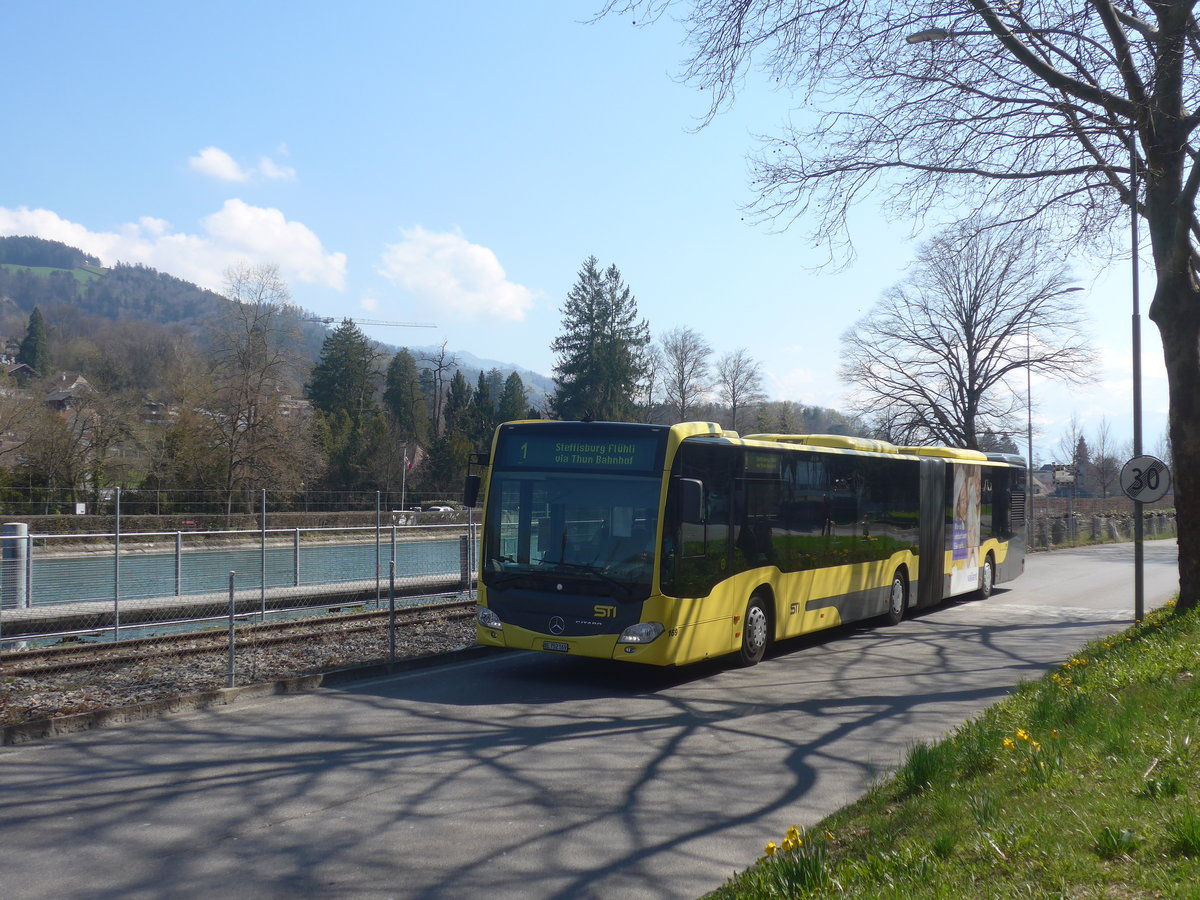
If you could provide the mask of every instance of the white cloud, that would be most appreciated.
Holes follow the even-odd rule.
[[[51,210],[0,207],[0,235],[32,235],[65,243],[99,257],[104,264],[140,263],[215,290],[222,290],[226,268],[240,260],[278,264],[284,279],[343,289],[346,271],[346,254],[326,252],[316,234],[300,222],[288,221],[280,210],[253,206],[232,198],[218,211],[201,220],[202,234],[172,232],[168,222],[151,216],[118,226],[114,231],[98,232],[66,219]]]
[[[296,171],[293,167],[281,165],[265,155],[261,156],[256,167],[245,167],[238,163],[229,153],[211,145],[188,159],[189,168],[201,174],[223,181],[241,183],[247,182],[256,176],[269,180],[296,181]],[[286,154],[286,147],[281,145],[280,152]]]
[[[219,180],[234,182],[244,182],[249,179],[249,175],[228,153],[214,146],[209,146],[188,160],[189,166],[192,170]]]
[[[292,167],[282,166],[265,156],[261,156],[259,162],[258,171],[263,177],[273,180],[283,180],[292,181],[296,180],[296,170]]]
[[[458,230],[448,233],[434,233],[419,227],[401,230],[402,242],[388,246],[382,255],[380,273],[431,306],[449,309],[467,319],[494,318],[523,321],[534,304],[534,293],[524,286],[508,281],[496,256],[490,249],[468,242]]]

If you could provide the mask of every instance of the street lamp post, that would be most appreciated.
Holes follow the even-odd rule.
[[[1027,468],[1026,491],[1026,549],[1032,548],[1035,533],[1034,518],[1033,461],[1032,434],[1031,356],[1031,323],[1027,322],[1026,336],[1027,340],[1027,358],[1026,362],[1027,384]]]
[[[1133,457],[1142,456],[1142,425],[1138,248],[1138,219],[1139,215],[1137,169],[1137,121],[1131,116],[1129,132],[1130,177],[1132,301],[1133,308],[1132,321],[1133,435]],[[1144,541],[1143,502],[1134,500],[1135,621],[1141,621],[1144,614]],[[941,41],[966,36],[994,36],[992,31],[955,31],[934,27],[908,35],[905,42],[912,44]],[[1061,34],[1088,40],[1077,33],[1059,29],[1018,29],[1013,34]],[[1032,457],[1032,444],[1030,436],[1029,451]],[[1032,434],[1031,411],[1029,429]],[[1027,380],[1027,401],[1029,389]]]

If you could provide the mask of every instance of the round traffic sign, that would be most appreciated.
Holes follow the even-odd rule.
[[[1124,466],[1120,474],[1120,482],[1122,490],[1130,499],[1146,503],[1161,499],[1170,490],[1171,478],[1167,465],[1156,457],[1143,455],[1130,459]]]

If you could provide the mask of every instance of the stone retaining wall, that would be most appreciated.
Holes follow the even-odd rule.
[[[1074,543],[1095,543],[1128,541],[1134,538],[1134,518],[1132,514],[1117,514],[1095,515],[1075,514],[1071,516],[1040,516],[1034,520],[1032,549],[1047,549],[1057,546]],[[1177,536],[1174,510],[1144,512],[1144,537],[1149,540]]]

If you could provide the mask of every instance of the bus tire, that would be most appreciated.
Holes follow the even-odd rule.
[[[742,640],[738,655],[738,661],[741,666],[748,667],[757,664],[763,657],[770,639],[770,619],[767,609],[767,602],[761,595],[756,593],[749,599],[743,621]]]
[[[888,625],[896,625],[901,622],[906,612],[908,600],[908,583],[903,569],[897,569],[893,576],[885,618]]]
[[[994,558],[990,552],[985,559],[980,575],[980,586],[977,593],[980,599],[986,599],[991,596],[995,582],[995,563]]]

